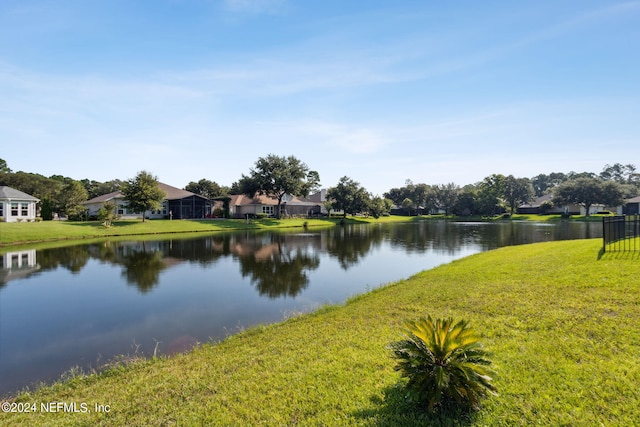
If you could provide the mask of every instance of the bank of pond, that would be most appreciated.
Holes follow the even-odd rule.
[[[71,347],[85,360],[100,347],[115,346],[116,338],[128,337],[127,359],[143,358],[129,365],[100,354],[112,367],[102,374],[85,377],[76,373],[99,368],[99,360],[65,373],[70,381],[19,395],[13,402],[72,401],[108,405],[110,412],[32,415],[0,414],[8,423],[35,420],[62,425],[105,423],[164,424],[257,424],[366,425],[391,422],[434,423],[435,419],[402,399],[400,381],[385,346],[399,337],[401,320],[427,314],[468,318],[483,335],[494,356],[500,397],[488,400],[480,413],[463,415],[468,423],[512,425],[515,420],[563,420],[571,424],[608,419],[638,420],[634,410],[618,416],[621,406],[638,401],[626,383],[638,380],[638,372],[617,351],[638,355],[638,338],[627,324],[637,323],[638,263],[629,255],[599,255],[600,239],[519,246],[467,257],[472,254],[507,245],[600,236],[588,225],[570,230],[547,225],[421,223],[352,227],[299,233],[233,233],[192,239],[109,242],[35,251],[40,270],[5,282],[0,289],[3,342],[18,346],[19,351],[4,351],[2,366],[24,358],[34,363],[33,367],[12,365],[10,371],[30,372],[35,365],[55,364],[61,354],[59,349]],[[597,411],[575,401],[575,392],[601,403]],[[604,343],[606,328],[621,323],[622,332]],[[612,384],[605,368],[624,374],[624,382]],[[392,285],[380,285],[441,264],[446,264]],[[618,391],[615,404],[603,405],[611,395],[609,385]],[[241,321],[224,316],[236,312],[249,315]],[[18,335],[36,334],[29,343]],[[39,319],[31,319],[36,311],[45,311]],[[180,354],[195,344],[195,350],[185,355]],[[588,345],[595,345],[599,351],[591,354]],[[3,370],[2,379],[10,378],[11,372]],[[12,333],[6,324],[23,330]],[[253,326],[283,320],[272,326]],[[599,378],[585,378],[587,371]]]

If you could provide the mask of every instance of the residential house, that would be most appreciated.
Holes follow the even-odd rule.
[[[278,216],[277,211],[278,200],[274,198],[264,195],[256,195],[252,198],[242,194],[238,195],[231,195],[229,204],[230,208],[230,216],[233,218],[240,218],[253,217],[257,215],[266,215],[272,217]],[[280,206],[280,216],[302,216],[319,215],[321,212],[322,204],[307,199],[285,195]]]
[[[37,203],[41,200],[23,192],[7,186],[0,186],[0,218],[7,222],[30,221],[35,221],[37,214]]]
[[[516,211],[520,214],[560,214],[565,213],[575,215],[585,215],[586,213],[584,207],[574,204],[559,206],[552,204],[550,208],[544,208],[548,203],[552,202],[553,194],[547,194],[534,199],[532,202],[520,205]],[[605,207],[602,205],[592,205],[590,209],[590,214],[596,213]]]
[[[618,214],[632,215],[636,215],[640,214],[640,196],[632,198],[625,201],[625,205],[618,208]]]
[[[159,182],[158,184],[160,188],[166,195],[165,199],[160,210],[154,211],[147,211],[144,217],[154,219],[164,218],[179,219],[186,219],[205,218],[211,216],[211,209],[212,205],[209,199],[203,196]],[[129,210],[123,194],[119,191],[115,191],[86,201],[83,204],[88,210],[89,217],[96,217],[100,208],[108,201],[112,201],[116,203],[116,213],[122,218],[138,218],[142,214],[138,212],[133,212]]]
[[[320,191],[309,196],[309,200],[316,203],[320,206],[320,213],[323,215],[344,215],[344,210],[337,211],[333,209],[329,210],[325,207],[325,203],[328,201],[327,196],[327,189],[321,189]]]

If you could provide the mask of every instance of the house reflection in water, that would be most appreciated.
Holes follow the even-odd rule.
[[[36,261],[36,250],[33,249],[14,252],[10,252],[0,255],[0,285],[5,285],[8,281],[26,277],[40,269],[40,267]]]

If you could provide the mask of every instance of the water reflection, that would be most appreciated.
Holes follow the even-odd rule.
[[[320,264],[318,253],[320,239],[297,235],[272,234],[265,240],[249,242],[236,242],[233,246],[234,255],[239,259],[241,276],[249,277],[261,296],[272,298],[283,296],[294,297],[310,284],[307,272],[318,268]]]
[[[67,247],[57,248],[54,250],[46,250],[38,251],[37,256],[43,271],[54,270],[61,267],[73,273],[79,273],[86,265],[91,256],[88,250],[87,246],[65,246]]]
[[[36,261],[36,252],[33,248],[29,250],[13,251],[0,255],[0,288],[9,281],[27,277],[40,269],[40,267]]]
[[[335,227],[327,232],[326,243],[326,252],[331,256],[336,258],[341,268],[345,270],[358,264],[362,258],[373,249],[380,246],[384,236],[382,227],[363,225],[348,226]]]
[[[259,294],[273,298],[281,296],[295,296],[309,284],[307,272],[317,269],[320,263],[318,254],[325,253],[336,259],[343,271],[356,266],[369,254],[385,242],[409,253],[422,253],[433,250],[454,255],[465,245],[478,244],[482,250],[541,241],[601,237],[600,224],[565,223],[551,224],[510,221],[493,223],[424,221],[413,224],[360,225],[336,227],[319,232],[297,233],[242,232],[195,238],[146,241],[112,241],[42,250],[37,252],[37,264],[35,250],[5,253],[2,257],[0,286],[11,280],[62,268],[78,275],[91,258],[122,267],[122,275],[128,284],[135,285],[141,293],[147,293],[160,283],[160,274],[170,267],[186,262],[209,266],[222,258],[231,257],[239,261],[241,276],[250,278]]]
[[[158,251],[149,251],[143,246],[142,250],[134,250],[122,258],[122,265],[124,268],[122,275],[125,277],[128,284],[136,285],[141,293],[146,293],[159,283],[160,272],[168,267],[168,264],[164,261],[162,252]]]

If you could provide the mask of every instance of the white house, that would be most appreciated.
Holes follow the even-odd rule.
[[[207,198],[182,189],[158,182],[158,186],[165,194],[165,199],[160,210],[156,211],[147,211],[144,217],[153,219],[166,218],[180,219],[199,218],[206,218],[211,212],[211,203]],[[119,191],[110,193],[93,198],[82,203],[87,210],[90,217],[97,216],[99,210],[103,205],[104,202],[110,201],[116,203],[116,212],[122,219],[131,219],[141,217],[141,213],[132,212],[127,208],[127,204],[123,194]]]
[[[37,214],[37,204],[40,200],[30,195],[23,192],[7,186],[0,186],[0,217],[4,221],[8,222],[31,221],[35,221]]]

